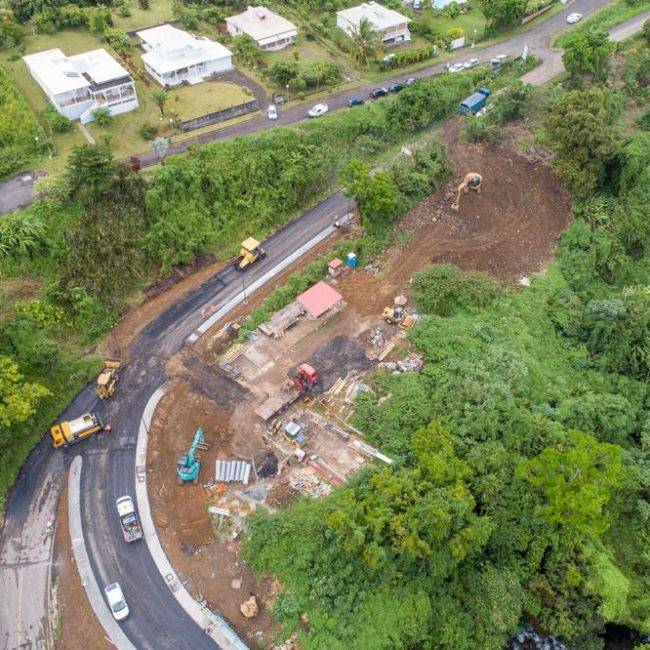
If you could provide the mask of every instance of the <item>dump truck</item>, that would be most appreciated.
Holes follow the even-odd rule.
[[[143,534],[139,519],[133,500],[130,496],[126,495],[121,497],[116,500],[116,506],[124,539],[128,543],[141,539]]]
[[[266,251],[262,248],[260,244],[256,239],[249,237],[242,242],[239,255],[233,261],[233,265],[235,269],[242,271],[244,270],[257,261],[263,259],[266,255]]]
[[[491,93],[489,89],[485,88],[479,88],[477,91],[468,97],[459,104],[458,113],[465,115],[474,115],[486,106],[487,100]]]
[[[112,398],[114,395],[117,382],[119,369],[123,363],[118,359],[105,359],[102,371],[98,377],[96,385],[96,394],[102,399]]]
[[[283,383],[277,393],[269,397],[255,409],[255,412],[262,420],[267,421],[272,417],[287,407],[294,402],[303,394],[314,387],[318,381],[318,376],[314,368],[306,363],[302,363],[297,369],[295,373],[289,376],[288,380]]]
[[[97,414],[89,412],[73,420],[60,422],[52,426],[50,430],[51,439],[55,448],[63,447],[80,442],[100,431],[103,429],[103,424]]]

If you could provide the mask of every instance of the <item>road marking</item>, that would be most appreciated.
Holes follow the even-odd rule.
[[[17,618],[17,629],[16,627],[19,642],[21,641],[22,633],[22,602],[23,580],[23,572],[21,568],[17,568],[18,588],[18,595]]]

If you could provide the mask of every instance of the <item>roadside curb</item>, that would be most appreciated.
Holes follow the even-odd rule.
[[[144,409],[140,423],[136,448],[135,475],[135,489],[137,505],[145,540],[150,554],[165,583],[180,605],[198,626],[220,647],[224,649],[248,650],[248,648],[224,619],[202,606],[191,596],[177,576],[162,547],[155,528],[149,503],[146,480],[148,435],[151,421],[158,404],[165,393],[165,384],[153,392]]]
[[[69,533],[75,561],[83,587],[96,616],[112,643],[121,650],[136,650],[135,646],[130,642],[121,628],[114,619],[104,599],[91,567],[86,547],[81,520],[80,497],[80,485],[82,462],[81,456],[76,456],[73,460],[69,470],[68,489],[68,505]]]
[[[281,272],[305,253],[335,232],[334,226],[329,226],[300,247],[255,281],[243,291],[239,293],[205,321],[186,339],[186,343],[194,343],[217,322],[225,316],[230,311],[255,291]]]

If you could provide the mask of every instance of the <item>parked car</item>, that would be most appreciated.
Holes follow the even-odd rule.
[[[380,88],[376,88],[370,91],[370,98],[372,99],[376,99],[387,95],[389,91],[385,88],[381,87]]]
[[[575,24],[579,22],[582,18],[582,14],[578,13],[572,13],[567,16],[566,21],[569,24]]]
[[[391,83],[388,87],[388,91],[392,93],[398,93],[402,90],[403,90],[405,86],[403,83],[399,82],[393,82],[395,83]]]
[[[477,58],[473,58],[464,63],[464,68],[467,69],[471,69],[475,67],[479,64],[479,60]]]
[[[329,109],[327,103],[319,103],[312,107],[308,112],[308,117],[315,118],[321,116],[327,113]]]
[[[414,10],[418,11],[422,9],[422,0],[413,0],[413,2],[412,6]]]
[[[267,109],[267,116],[269,120],[276,120],[278,119],[278,115],[277,110],[275,105],[269,105]]]
[[[109,606],[114,617],[117,621],[121,621],[127,618],[129,614],[129,609],[123,594],[120,584],[116,582],[106,586],[104,590]]]
[[[463,63],[458,63],[454,64],[447,64],[447,71],[452,74],[460,72],[464,70],[465,68]]]
[[[410,77],[412,78],[408,78],[404,83],[405,86],[410,86],[414,84],[416,80],[416,78]]]
[[[362,105],[365,103],[363,99],[359,97],[355,96],[349,98],[347,102],[348,106],[352,107],[355,106]]]

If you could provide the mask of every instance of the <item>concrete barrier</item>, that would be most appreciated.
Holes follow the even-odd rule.
[[[144,409],[140,424],[136,448],[135,479],[137,505],[145,540],[151,555],[164,581],[180,605],[192,619],[217,645],[225,650],[249,650],[223,618],[203,606],[191,596],[177,576],[160,543],[152,517],[148,498],[146,474],[148,436],[151,421],[157,406],[164,395],[165,386],[161,386],[151,395]]]

